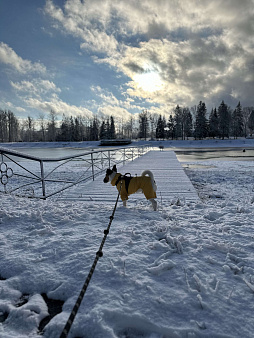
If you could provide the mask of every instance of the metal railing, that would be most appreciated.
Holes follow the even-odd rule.
[[[5,148],[0,147],[0,193],[12,193],[19,196],[24,196],[32,198],[38,198],[45,199],[61,192],[77,184],[86,182],[90,180],[94,180],[96,176],[102,174],[106,168],[111,167],[115,164],[123,164],[127,161],[132,161],[136,158],[141,156],[151,149],[147,146],[141,147],[129,147],[86,152],[70,156],[62,157],[56,159],[48,158],[41,158]]]

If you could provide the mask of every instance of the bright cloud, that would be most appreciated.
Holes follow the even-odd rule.
[[[39,79],[35,79],[31,81],[22,80],[24,81],[14,83],[14,82],[11,81],[11,86],[18,91],[26,92],[27,95],[32,95],[39,96],[43,94],[45,94],[49,92],[61,92],[61,89],[56,87],[56,86],[52,81]]]
[[[96,111],[104,118],[107,116],[113,116],[116,120],[125,122],[130,119],[131,116],[135,116],[135,113],[131,113],[130,111],[135,110],[139,110],[140,112],[142,108],[133,104],[133,100],[129,97],[128,97],[123,100],[119,100],[110,92],[98,86],[94,87],[94,86],[90,88],[95,94],[97,97],[101,99],[100,103],[96,105]]]
[[[25,112],[25,109],[21,107],[17,106],[16,106],[11,102],[2,102],[1,105],[2,103],[5,108],[5,109],[9,110],[7,109],[14,110],[20,112]]]
[[[13,49],[6,44],[2,42],[0,42],[0,63],[2,63],[10,66],[18,72],[23,74],[32,72],[37,73],[45,73],[46,71],[46,67],[40,63],[37,62],[33,63],[31,61],[23,59],[19,56],[16,53]]]
[[[254,0],[201,0],[145,0],[141,1],[109,0],[46,0],[43,9],[34,4],[33,0],[27,0],[26,6],[18,18],[28,26],[20,27],[16,45],[13,36],[14,29],[3,33],[3,42],[0,42],[0,65],[4,71],[0,81],[1,99],[4,104],[3,109],[13,100],[12,105],[25,115],[25,111],[30,114],[37,109],[48,112],[52,109],[58,114],[92,116],[96,113],[103,117],[107,115],[126,119],[145,109],[154,114],[170,114],[177,104],[190,107],[197,104],[200,100],[205,101],[209,108],[216,106],[223,100],[233,108],[240,100],[243,105],[253,106],[254,76]],[[31,21],[32,34],[26,37],[30,23],[31,13],[37,16],[38,22]],[[17,16],[14,8],[6,2],[5,7]],[[23,58],[32,49],[31,60]],[[25,40],[19,39],[20,33]],[[29,8],[34,9],[27,14]]]
[[[215,96],[219,99],[226,93],[236,93],[240,100],[248,100],[250,92],[254,90],[254,73],[253,69],[254,59],[253,46],[254,24],[254,1],[250,0],[200,1],[196,0],[184,1],[165,0],[160,1],[146,0],[139,2],[133,0],[127,1],[114,1],[88,0],[84,2],[80,0],[67,0],[63,8],[57,8],[53,1],[49,0],[46,7],[46,12],[59,23],[63,26],[66,32],[78,36],[81,40],[81,48],[98,53],[104,53],[104,55],[97,56],[93,59],[98,63],[104,62],[130,78],[127,92],[134,97],[141,97],[146,100],[162,105],[169,105],[173,106],[178,103],[185,105],[195,104],[201,100],[207,100],[213,103]]]
[[[106,2],[96,1],[90,2],[89,6],[86,7],[82,2],[76,0],[74,1],[66,1],[65,6],[65,11],[58,7],[51,1],[47,1],[45,8],[45,12],[62,25],[66,32],[76,37],[81,38],[82,41],[80,45],[82,49],[87,49],[98,52],[109,54],[113,53],[117,48],[118,43],[114,35],[104,31],[106,24],[109,9]]]
[[[139,73],[134,75],[133,77],[134,83],[136,83],[138,88],[142,88],[145,91],[150,93],[153,92],[159,91],[163,86],[163,82],[160,77],[160,76],[157,72],[153,71],[147,71],[147,72],[140,74]]]
[[[69,105],[68,103],[64,102],[55,94],[48,100],[43,100],[36,98],[26,98],[25,101],[28,106],[45,112],[48,113],[52,110],[57,113],[60,119],[64,113],[65,115],[66,116],[71,116],[75,117],[80,116],[87,118],[91,118],[93,117],[93,113],[89,110],[83,107],[78,107],[74,105]]]

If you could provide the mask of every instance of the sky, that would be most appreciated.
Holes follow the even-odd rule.
[[[240,100],[242,106],[254,106],[254,0],[187,0],[131,0],[127,1],[99,0],[24,0],[0,0],[0,109],[13,111],[16,116],[23,118],[30,116],[36,119],[43,115],[47,116],[51,110],[55,111],[61,120],[62,115],[88,117],[113,115],[116,120],[124,121],[146,109],[150,113],[168,116],[177,105],[191,107],[196,105],[201,101],[205,102],[208,110],[218,106],[223,99],[233,110]]]

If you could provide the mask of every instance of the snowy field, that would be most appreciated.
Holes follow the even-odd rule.
[[[205,337],[220,338],[232,337],[252,338],[254,330],[254,161],[201,161],[184,163],[188,175],[199,192],[200,202],[187,204],[179,195],[168,201],[158,198],[159,210],[155,213],[145,201],[134,204],[130,202],[127,209],[119,204],[103,252],[68,337],[97,338],[194,338]],[[102,239],[114,206],[92,202],[69,202],[52,199],[44,201],[1,195],[0,224],[0,338],[38,337],[38,333],[48,338],[59,337],[84,283]],[[228,144],[221,142],[218,146],[253,147],[253,140],[239,140]],[[58,313],[49,322],[48,316],[52,310],[49,299],[60,300]]]

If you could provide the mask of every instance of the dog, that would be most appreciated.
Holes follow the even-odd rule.
[[[112,186],[116,186],[120,194],[121,199],[123,202],[123,206],[126,207],[127,205],[128,196],[137,192],[143,192],[147,200],[149,200],[152,204],[154,211],[158,210],[157,209],[157,201],[154,199],[157,198],[156,193],[157,188],[152,171],[146,170],[139,176],[131,177],[133,176],[127,176],[131,174],[127,174],[123,175],[117,172],[117,168],[115,164],[112,169],[107,169],[105,177],[103,181],[105,183],[111,182]]]

